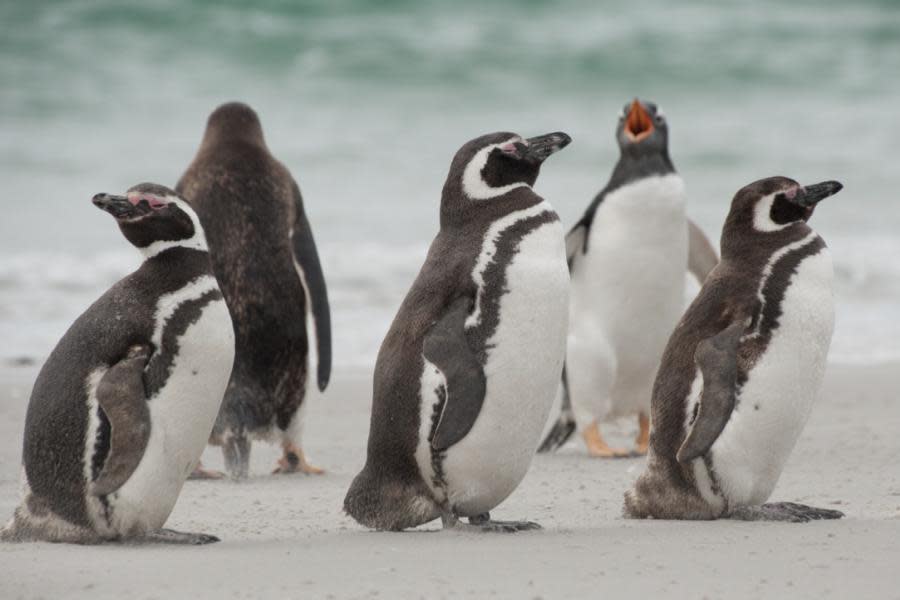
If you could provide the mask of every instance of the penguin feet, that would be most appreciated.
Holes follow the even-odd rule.
[[[639,432],[635,441],[635,448],[631,455],[635,456],[642,456],[647,454],[649,448],[650,434],[650,419],[645,413],[641,412],[638,417],[639,421]]]
[[[188,476],[188,480],[216,480],[225,478],[225,473],[215,470],[203,468],[202,462],[198,462],[192,473]]]
[[[483,514],[469,518],[467,524],[461,522],[457,516],[452,514],[442,515],[442,522],[444,530],[454,529],[464,531],[471,531],[485,533],[514,533],[523,531],[539,530],[543,528],[537,523],[528,521],[492,521],[488,512]]]
[[[286,474],[301,473],[309,475],[313,474],[317,475],[326,473],[323,469],[313,466],[306,461],[305,455],[300,447],[292,443],[285,443],[283,446],[284,453],[282,457],[278,462],[278,466],[273,470],[272,474]]]
[[[243,434],[231,434],[223,442],[222,448],[226,470],[232,479],[243,479],[247,477],[249,472],[249,464],[251,445],[250,440]]]
[[[169,529],[161,529],[157,531],[150,532],[128,540],[128,543],[140,544],[141,543],[153,543],[179,545],[202,545],[219,542],[219,538],[213,535],[198,533],[181,532]]]
[[[836,519],[842,518],[844,514],[838,510],[823,509],[790,502],[781,502],[777,503],[769,503],[758,506],[744,506],[736,508],[729,514],[729,518],[748,521],[772,521],[795,522],[807,522],[813,520]]]
[[[632,453],[624,449],[612,448],[607,445],[600,432],[598,423],[595,419],[582,433],[586,445],[589,456],[600,458],[627,458],[632,456]]]

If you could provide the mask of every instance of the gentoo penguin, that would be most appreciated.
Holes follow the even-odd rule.
[[[439,231],[430,248],[425,263],[402,304],[381,347],[375,369],[373,402],[366,464],[351,485],[344,502],[345,511],[363,525],[382,530],[402,530],[442,517],[444,528],[458,527],[487,531],[514,531],[537,528],[535,523],[490,521],[489,512],[515,490],[529,467],[557,387],[564,358],[568,311],[569,278],[565,257],[564,232],[554,208],[531,189],[545,159],[571,142],[568,136],[560,132],[527,139],[511,133],[493,133],[469,141],[455,154],[442,193]]]
[[[685,273],[689,268],[701,282],[719,259],[701,230],[686,218],[684,184],[669,158],[667,121],[654,103],[634,99],[621,112],[615,132],[621,155],[608,182],[567,236],[567,253],[572,281],[572,305],[566,364],[563,377],[563,410],[541,447],[541,452],[561,447],[579,424],[590,455],[600,457],[629,456],[628,450],[610,448],[601,435],[598,421],[638,414],[639,430],[635,453],[645,454],[649,437],[649,411],[652,382],[668,336],[684,309]]]
[[[842,513],[790,503],[765,504],[804,425],[821,384],[834,323],[831,258],[824,241],[806,223],[818,202],[842,189],[841,184],[831,181],[803,187],[789,178],[775,177],[754,182],[736,193],[721,236],[722,258],[681,320],[668,342],[653,390],[650,447],[646,469],[625,497],[625,515],[633,518],[698,519],[730,518],[798,521],[839,518]]]
[[[326,286],[309,222],[305,215],[300,190],[288,170],[268,152],[258,115],[244,103],[228,103],[217,108],[210,116],[199,151],[175,188],[196,208],[207,234],[213,267],[236,327],[236,356],[234,370],[210,442],[223,447],[226,469],[233,478],[247,477],[251,437],[280,440],[284,454],[273,473],[323,473],[307,462],[300,443],[303,403],[313,371],[320,392],[327,387],[331,365],[330,314]],[[195,476],[220,476],[199,468]]]
[[[133,187],[123,196],[97,194],[92,203],[114,216],[124,237],[145,255],[140,268],[114,285],[74,322],[46,361],[34,385],[26,417],[23,452],[24,500],[0,536],[4,540],[97,543],[107,540],[132,539],[197,545],[217,541],[214,536],[161,529],[173,508],[185,480],[200,457],[217,414],[231,372],[234,355],[234,335],[228,311],[210,267],[206,242],[199,218],[185,200],[163,186],[145,183]]]

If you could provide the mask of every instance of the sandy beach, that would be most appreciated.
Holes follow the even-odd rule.
[[[897,365],[862,367],[830,366],[822,395],[772,497],[844,510],[845,520],[802,524],[722,522],[627,521],[620,516],[622,494],[641,469],[643,459],[600,461],[587,459],[575,444],[554,455],[538,455],[521,487],[493,513],[496,518],[530,518],[543,524],[544,531],[511,535],[482,535],[440,531],[437,523],[404,534],[366,531],[341,512],[342,495],[365,458],[371,374],[360,370],[337,371],[328,392],[309,407],[305,447],[313,463],[328,470],[326,476],[268,476],[277,456],[274,446],[254,445],[249,482],[188,482],[168,523],[172,528],[217,534],[223,542],[205,547],[120,546],[81,547],[40,543],[0,545],[0,598],[218,598],[615,598],[900,598],[900,468],[900,405],[897,401]],[[0,515],[5,521],[18,501],[19,460],[24,414],[37,365],[0,368]],[[208,448],[203,460],[211,467],[222,467],[218,450]],[[631,433],[623,426],[619,442]]]

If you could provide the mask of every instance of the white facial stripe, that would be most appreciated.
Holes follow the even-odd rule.
[[[759,312],[761,315],[765,307],[765,299],[763,292],[765,286],[772,273],[774,265],[784,256],[789,253],[799,249],[814,241],[819,236],[814,232],[812,232],[802,239],[781,248],[772,254],[765,266],[762,273],[762,277],[758,288],[757,295],[760,302],[760,307]],[[759,336],[762,325],[762,319],[758,319],[754,332],[744,335],[742,340],[749,339]]]
[[[154,329],[151,340],[156,350],[161,349],[163,333],[166,323],[175,313],[179,306],[186,302],[197,299],[212,290],[218,290],[218,285],[216,279],[209,275],[204,275],[195,279],[183,287],[173,292],[163,295],[157,300]]]
[[[208,248],[199,218],[192,208],[187,203],[176,196],[165,196],[165,201],[176,205],[190,217],[194,228],[194,235],[190,238],[182,240],[174,240],[156,241],[145,247],[140,249],[145,258],[149,259],[168,249],[176,247],[181,247],[206,251]]]
[[[665,115],[661,106],[657,106],[657,110],[656,115],[658,118],[665,118]]]
[[[497,240],[504,230],[521,221],[553,209],[548,201],[544,200],[529,208],[510,213],[492,223],[484,236],[481,250],[472,273],[472,277],[476,284],[477,288],[474,311],[470,314],[465,323],[466,328],[477,326],[480,322],[481,299],[484,286],[484,271],[493,260],[496,250]]]
[[[482,172],[487,162],[490,152],[494,149],[510,143],[521,142],[522,140],[518,135],[503,142],[487,146],[478,151],[465,167],[462,178],[462,191],[472,200],[485,200],[497,197],[521,187],[529,187],[527,183],[521,182],[498,187],[492,187],[482,178]]]
[[[792,223],[780,224],[775,223],[771,218],[771,210],[776,195],[782,191],[779,191],[761,198],[756,204],[754,208],[754,214],[753,225],[756,230],[764,232],[772,232],[781,230],[789,226]]]

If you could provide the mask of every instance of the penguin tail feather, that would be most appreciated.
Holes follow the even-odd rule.
[[[379,477],[369,473],[365,468],[354,480],[344,500],[344,511],[362,525],[376,530],[397,531],[418,526],[438,518],[441,514],[438,505],[424,488],[424,484],[409,483],[385,476]]]
[[[13,517],[7,525],[0,529],[0,542],[15,542],[22,541],[22,537],[19,530],[15,517]]]

